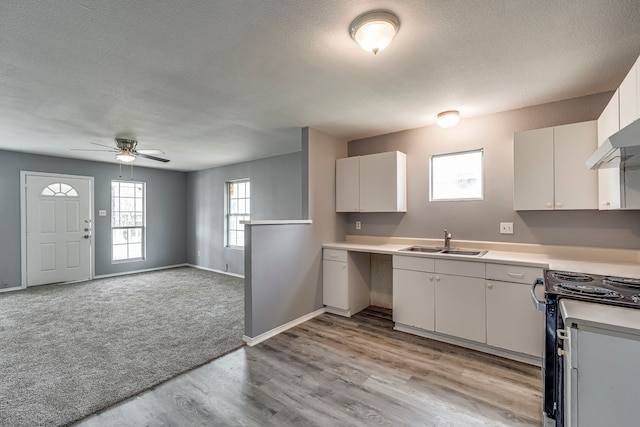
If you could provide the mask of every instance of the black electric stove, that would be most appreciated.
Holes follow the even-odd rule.
[[[636,308],[640,308],[640,279],[571,272],[552,270],[545,270],[544,274],[545,292],[548,298],[564,298],[577,299],[592,302]]]
[[[563,356],[564,339],[558,335],[558,330],[564,329],[564,323],[559,311],[559,301],[564,298],[580,300],[593,303],[604,304],[640,309],[640,279],[553,270],[544,270],[544,279],[538,279],[532,284],[531,295],[535,306],[540,310],[545,312],[546,321],[545,334],[545,345],[543,361],[543,409],[544,425],[564,426],[564,367]],[[540,285],[544,285],[545,293],[545,301],[538,301],[535,294],[535,288]]]

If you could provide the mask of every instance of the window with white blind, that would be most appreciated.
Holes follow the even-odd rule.
[[[111,227],[112,231],[112,261],[141,260],[145,258],[145,182],[119,181],[113,180],[112,185]]]
[[[244,248],[244,225],[240,222],[250,220],[250,182],[247,178],[246,180],[227,182],[227,198],[226,245],[232,248]]]

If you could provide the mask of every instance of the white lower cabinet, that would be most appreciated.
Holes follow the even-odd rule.
[[[536,310],[531,301],[530,291],[531,285],[537,278],[542,277],[543,271],[538,268],[520,266],[496,264],[486,264],[486,281],[487,344],[496,347],[541,358],[544,346],[544,334],[545,322],[544,313]],[[544,295],[539,295],[539,299],[544,299]]]
[[[350,316],[364,309],[369,305],[370,257],[369,253],[348,252],[343,250],[323,249],[323,302],[328,311],[345,316]]]
[[[456,276],[436,273],[435,278],[435,298],[436,302],[435,317],[435,331],[441,333],[473,341],[484,343],[486,338],[485,314],[485,301],[484,278]]]
[[[434,276],[433,272],[416,271],[394,268],[393,271],[393,318],[394,322],[409,326],[415,327],[430,331],[434,331]]]
[[[537,311],[531,302],[530,287],[537,277],[542,277],[542,268],[423,257],[393,256],[393,318],[397,329],[420,335],[423,330],[428,337],[461,339],[473,342],[472,347],[489,351],[508,350],[497,354],[509,356],[515,353],[522,355],[519,360],[531,360],[528,356],[541,358],[544,342],[544,314]],[[481,347],[474,347],[477,342]]]

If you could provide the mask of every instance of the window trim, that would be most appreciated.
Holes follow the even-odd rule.
[[[476,148],[470,149],[432,154],[429,161],[429,202],[450,202],[475,201],[484,200],[485,188],[485,179],[484,156],[484,148]],[[467,154],[476,153],[480,153],[480,197],[443,198],[434,199],[433,195],[434,193],[434,182],[433,175],[434,171],[433,162],[434,158]]]
[[[224,247],[235,250],[244,250],[245,246],[244,245],[230,245],[230,232],[232,231],[230,227],[231,222],[230,217],[247,217],[240,221],[246,221],[251,219],[251,208],[248,213],[239,213],[233,214],[230,212],[231,206],[231,199],[230,188],[231,184],[248,183],[250,190],[250,196],[243,199],[251,200],[251,178],[242,178],[244,179],[230,180],[225,182],[225,223]]]
[[[111,189],[113,189],[113,182],[135,184],[142,184],[143,188],[142,206],[143,210],[142,214],[142,226],[113,226],[113,192],[111,195],[111,207],[112,211],[110,228],[111,242],[110,246],[111,248],[111,263],[116,264],[145,261],[146,259],[146,233],[147,229],[146,224],[146,218],[147,208],[146,210],[147,193],[146,182],[140,181],[123,180],[113,179],[111,181]],[[141,256],[136,258],[114,259],[114,250],[113,231],[123,229],[141,229]]]

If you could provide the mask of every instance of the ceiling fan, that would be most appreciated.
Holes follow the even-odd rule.
[[[133,162],[138,157],[148,158],[149,159],[166,163],[170,161],[170,160],[154,156],[153,154],[164,154],[163,150],[154,149],[138,150],[136,149],[137,141],[133,139],[123,138],[116,137],[115,140],[117,147],[112,147],[94,142],[90,142],[91,144],[108,148],[108,150],[100,149],[71,149],[77,151],[103,151],[116,153],[116,157],[119,161],[127,163]]]

